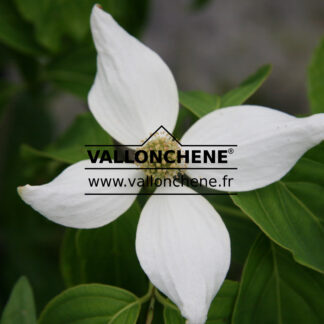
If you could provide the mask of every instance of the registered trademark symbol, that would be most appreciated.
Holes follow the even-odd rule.
[[[229,154],[233,154],[234,153],[234,149],[233,148],[229,148],[228,151]]]

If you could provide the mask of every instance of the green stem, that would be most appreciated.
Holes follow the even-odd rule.
[[[127,309],[129,309],[135,305],[145,303],[151,299],[154,298],[154,293],[155,287],[150,283],[149,282],[149,287],[147,292],[145,295],[131,303],[126,306],[127,307],[122,308],[119,312],[115,313],[113,317],[111,318],[110,322],[114,322],[115,319],[123,312]],[[150,324],[150,322],[148,323]],[[153,317],[152,318],[153,320]]]
[[[149,305],[148,312],[147,310],[146,324],[151,324],[153,320],[154,314],[155,297],[155,293],[153,292],[157,289],[154,288],[153,289]]]
[[[150,281],[147,293],[136,301],[141,304],[145,303],[149,301],[149,305],[145,324],[152,324],[154,313],[155,300],[156,300],[161,304],[166,307],[167,307],[171,308],[177,311],[179,311],[177,307],[166,298],[160,294],[156,288],[155,288],[151,282]]]
[[[140,298],[138,300],[139,303],[143,303],[147,302],[151,298],[154,293],[155,288],[151,282],[149,284],[148,290],[146,294]]]
[[[177,311],[179,311],[177,307],[167,299],[160,294],[156,289],[155,292],[155,296],[157,301],[163,305],[171,308]]]

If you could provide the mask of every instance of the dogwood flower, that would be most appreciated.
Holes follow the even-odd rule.
[[[230,263],[230,241],[228,232],[219,214],[205,198],[199,195],[153,195],[148,200],[141,213],[136,236],[136,249],[140,264],[152,283],[176,304],[190,324],[201,324],[205,322],[210,304],[225,279]],[[143,141],[161,125],[172,132],[176,123],[179,107],[177,87],[171,72],[159,56],[121,28],[108,13],[95,6],[91,15],[91,28],[97,52],[97,75],[88,97],[89,107],[99,124],[120,143],[127,145]],[[324,140],[324,113],[304,118],[298,118],[269,108],[248,105],[220,109],[210,113],[199,120],[185,133],[180,142],[187,145],[212,145],[216,143],[236,144],[235,153],[228,163],[239,169],[227,171],[235,179],[231,187],[232,191],[248,191],[266,186],[282,178],[306,151]],[[123,170],[84,170],[92,164],[87,159],[70,166],[52,181],[45,185],[19,187],[18,191],[24,201],[50,220],[65,226],[80,228],[94,228],[110,223],[125,212],[134,202],[136,195],[117,195],[124,193],[138,193],[141,187],[133,186],[96,188],[97,192],[103,191],[117,194],[108,196],[84,195],[88,188],[88,177],[105,177],[126,178],[137,178],[144,175],[145,170],[130,164],[123,164]],[[223,175],[224,171],[207,168],[200,170],[192,169],[188,164],[187,176],[212,178]],[[190,194],[194,192],[190,187],[161,187],[156,190],[157,194],[170,193]]]

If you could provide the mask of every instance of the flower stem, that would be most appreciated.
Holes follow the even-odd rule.
[[[156,289],[155,292],[155,296],[157,301],[163,305],[171,308],[177,311],[178,311],[178,308],[166,298],[161,295]]]
[[[149,305],[147,313],[146,322],[146,324],[151,324],[153,320],[154,314],[155,297],[155,293],[153,292],[157,289],[154,288],[153,289]]]
[[[153,295],[154,295],[155,288],[151,282],[149,282],[149,285],[147,293],[138,300],[141,304],[146,302],[149,301],[152,296]]]
[[[179,311],[177,307],[166,298],[160,294],[156,288],[155,288],[151,282],[150,281],[147,293],[145,295],[138,299],[138,302],[142,304],[148,302],[149,300],[149,304],[146,319],[145,324],[152,324],[154,313],[155,300],[156,300],[164,306],[167,307],[171,308],[177,311]]]

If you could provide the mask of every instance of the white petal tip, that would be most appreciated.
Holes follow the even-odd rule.
[[[95,4],[93,7],[91,14],[91,24],[99,24],[102,19],[106,19],[107,21],[107,17],[109,20],[109,18],[113,20],[111,15],[107,12],[103,10],[101,5],[99,4]]]
[[[137,230],[136,241],[136,249],[138,258],[143,269],[154,285],[179,307],[182,315],[191,324],[205,324],[210,304],[225,279],[230,263],[230,240],[228,232],[221,218],[210,203],[203,196],[194,196],[190,198],[186,196],[151,196],[142,210]],[[159,187],[155,193],[195,193],[192,189],[187,187],[175,188],[167,188]]]
[[[319,113],[321,114],[315,114],[309,117],[308,116],[309,124],[310,124],[309,129],[313,130],[313,137],[316,142],[319,142],[324,141],[324,113]]]
[[[127,210],[132,204],[136,197],[135,194],[140,190],[139,186],[122,188],[113,187],[109,189],[101,187],[91,189],[97,193],[110,191],[113,193],[127,192],[131,191],[134,195],[109,196],[105,199],[99,196],[84,195],[92,188],[89,187],[88,177],[103,177],[105,176],[90,172],[84,175],[84,168],[89,165],[89,160],[84,160],[70,166],[66,169],[53,180],[46,184],[33,186],[27,185],[18,187],[17,191],[23,201],[48,219],[64,226],[76,228],[94,228],[103,226],[113,221]],[[113,170],[112,177],[127,177],[135,178],[141,174],[136,170],[126,170],[121,174]]]
[[[223,108],[212,112],[200,119],[186,132],[181,141],[182,144],[197,144],[202,143],[206,145],[216,143],[232,143],[238,146],[235,152],[228,160],[228,167],[234,167],[239,171],[228,172],[227,176],[233,180],[229,186],[223,186],[216,189],[233,192],[244,192],[264,187],[279,180],[287,174],[307,151],[324,140],[324,114],[322,113],[303,118],[297,118],[288,114],[269,108],[259,106],[246,105],[240,106]],[[191,177],[199,176],[210,179],[224,176],[223,171],[208,170],[208,169],[196,171],[189,168],[186,174]]]
[[[21,186],[17,187],[17,192],[22,200],[27,204],[31,206],[30,195],[38,186],[32,186],[28,184],[24,185],[26,186]]]
[[[131,35],[118,24],[110,14],[95,5],[92,10],[90,23],[94,44],[98,53],[97,60],[97,72],[95,80],[88,96],[89,108],[98,122],[110,135],[123,144],[137,143],[147,138],[150,131],[155,131],[162,123],[169,131],[173,131],[177,118],[179,107],[178,93],[175,81],[169,69],[159,56]]]
[[[102,7],[101,5],[97,3],[96,5],[95,3],[92,9],[92,14],[91,12],[92,16],[94,14],[98,14],[102,11],[103,11]]]
[[[27,188],[31,186],[28,184],[24,186],[21,186],[17,187],[17,191],[19,195],[23,200],[25,198],[23,198],[24,196],[25,191],[26,193],[26,189],[29,189]]]

